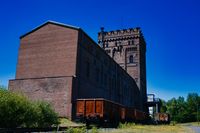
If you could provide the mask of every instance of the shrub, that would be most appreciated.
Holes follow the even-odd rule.
[[[93,126],[91,130],[91,133],[98,133],[98,130],[96,126]]]
[[[38,123],[38,127],[49,127],[53,124],[58,125],[59,123],[58,115],[53,111],[50,105],[51,104],[49,104],[45,102],[39,101],[41,102],[38,102],[34,105],[36,106],[39,119]]]
[[[50,105],[44,102],[33,102],[28,100],[27,97],[17,93],[11,92],[2,87],[0,87],[0,127],[3,128],[7,128],[26,127],[49,127],[54,124],[58,124],[59,123],[58,116],[53,110]]]
[[[23,124],[26,116],[27,109],[31,108],[30,107],[30,105],[28,101],[25,96],[20,96],[20,95],[9,92],[6,90],[4,90],[0,89],[0,116],[1,120],[0,123],[0,127],[17,127]]]

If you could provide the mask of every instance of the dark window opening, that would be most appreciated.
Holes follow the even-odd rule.
[[[107,52],[106,53],[110,54],[109,53],[111,52],[110,49],[105,51]]]
[[[128,45],[132,44],[130,43],[132,42],[128,41]]]
[[[87,60],[86,65],[86,75],[89,79],[90,75],[90,64]]]
[[[99,69],[96,69],[96,81],[99,82]]]
[[[105,45],[105,47],[108,47],[108,42],[106,42]]]
[[[134,45],[134,40],[132,40],[132,45]]]
[[[129,63],[133,63],[133,55],[130,55],[129,58]]]

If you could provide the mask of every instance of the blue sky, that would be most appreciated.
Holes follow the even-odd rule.
[[[113,0],[1,0],[0,9],[0,42],[1,46],[0,51],[0,59],[1,63],[0,68],[0,85],[8,86],[8,79],[14,79],[15,77],[18,50],[19,46],[19,36],[20,36],[48,20],[52,20],[81,27],[83,29],[97,42],[97,33],[103,25],[107,31],[112,30],[128,28],[141,27],[147,44],[147,74],[148,92],[157,94],[155,95],[166,100],[173,98],[171,97],[185,96],[190,92],[195,92],[200,94],[200,42],[200,1],[196,0]]]

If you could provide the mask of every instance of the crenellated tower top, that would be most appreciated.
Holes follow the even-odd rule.
[[[143,35],[140,28],[138,27],[134,28],[132,28],[120,30],[111,31],[105,32],[104,30],[100,30],[102,31],[98,33],[98,42],[100,43],[102,40],[102,36],[105,43],[106,42],[113,41],[118,40],[116,41],[121,40],[133,39],[136,38],[143,37]]]

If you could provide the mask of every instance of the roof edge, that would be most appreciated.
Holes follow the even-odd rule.
[[[30,31],[26,33],[21,36],[20,35],[20,39],[21,39],[30,34],[31,33],[32,33],[42,27],[48,24],[52,24],[65,27],[68,28],[74,29],[77,30],[82,29],[80,27],[76,27],[76,26],[69,25],[62,23],[50,20],[47,21],[40,25],[34,28]]]

